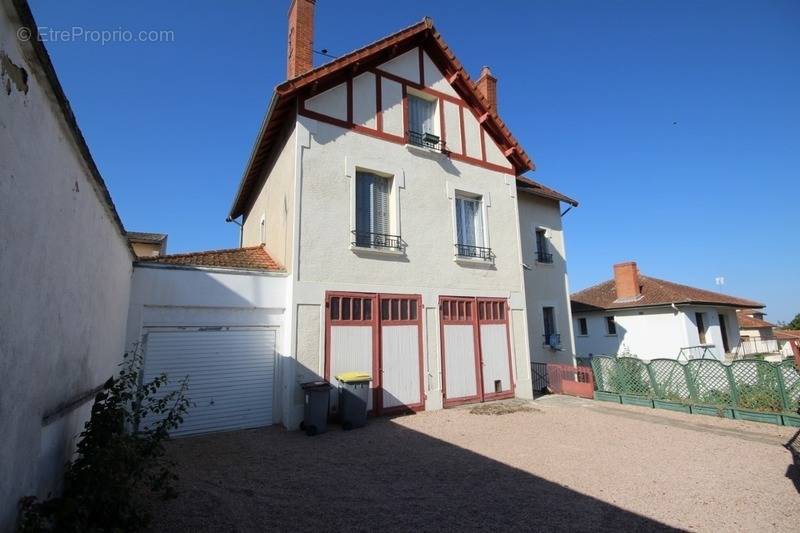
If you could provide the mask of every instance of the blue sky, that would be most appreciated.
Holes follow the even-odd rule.
[[[766,302],[770,320],[787,320],[800,311],[800,170],[800,3],[794,1],[525,1],[393,2],[318,0],[315,46],[340,55],[429,16],[474,78],[485,64],[498,76],[499,112],[538,165],[534,178],[580,200],[581,206],[564,217],[571,289],[576,290],[609,278],[613,262],[636,260],[645,274]],[[274,86],[284,80],[287,0],[222,2],[207,1],[118,2],[31,0],[38,25],[61,30],[172,30],[173,42],[136,43],[50,42],[46,44],[80,125],[128,230],[168,232],[170,252],[237,246],[237,227],[224,221]],[[725,276],[725,286],[714,287],[718,276]]]

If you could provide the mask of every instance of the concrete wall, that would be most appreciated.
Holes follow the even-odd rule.
[[[519,195],[520,234],[523,262],[530,268],[524,272],[526,301],[531,360],[536,362],[574,364],[575,347],[573,337],[568,281],[566,266],[566,254],[559,202],[523,193]],[[543,307],[553,307],[557,331],[561,334],[562,349],[558,351],[544,345],[544,332]],[[549,250],[553,255],[553,263],[542,263],[537,260],[536,235],[537,229],[545,229],[549,242]]]
[[[579,356],[596,355],[631,355],[647,360],[655,358],[677,358],[681,349],[701,345],[695,321],[695,311],[704,313],[706,329],[706,345],[713,345],[706,354],[719,359],[724,359],[722,336],[718,314],[725,314],[729,346],[732,351],[739,341],[735,311],[725,308],[693,306],[679,306],[677,310],[666,307],[661,308],[620,310],[604,313],[574,313],[574,323],[576,351]],[[615,316],[617,335],[607,335],[605,316]],[[579,335],[579,318],[587,318],[588,336]],[[703,356],[703,349],[693,349],[684,353],[689,358]]]
[[[45,496],[57,487],[64,463],[71,457],[75,436],[80,432],[91,404],[91,392],[115,372],[124,350],[125,328],[133,257],[118,218],[80,137],[63,108],[64,103],[50,65],[30,43],[16,40],[19,16],[9,0],[0,0],[0,203],[0,347],[0,436],[0,531],[12,529],[18,498],[30,494]]]
[[[243,221],[242,245],[246,247],[262,244],[261,231],[261,220],[265,221],[265,239],[263,243],[273,259],[289,270],[291,266],[293,227],[295,160],[295,129],[289,128],[285,133],[282,147],[276,155],[274,165],[270,168],[268,175]]]

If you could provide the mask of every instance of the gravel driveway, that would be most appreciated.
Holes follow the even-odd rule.
[[[500,414],[474,414],[463,408],[372,420],[367,428],[346,432],[337,429],[313,438],[276,427],[176,440],[170,444],[170,454],[179,461],[179,499],[154,505],[152,531],[375,530],[596,530],[797,531],[800,523],[800,477],[788,451],[783,446],[795,432],[788,428],[552,396],[528,403],[510,403],[530,410]]]

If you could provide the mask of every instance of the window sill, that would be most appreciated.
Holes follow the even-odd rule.
[[[352,245],[351,244],[350,249],[355,255],[376,256],[402,257],[406,256],[405,251],[396,249],[386,248],[365,247]]]
[[[576,337],[589,337],[589,335],[587,334],[577,334]]]
[[[606,334],[603,336],[608,337],[616,337],[619,335],[615,334]]]
[[[552,346],[547,344],[543,344],[543,348],[546,348],[551,350],[552,351],[564,351],[564,348],[561,346]]]
[[[412,144],[405,144],[405,148],[410,152],[418,153],[422,155],[432,155],[443,158],[446,157],[446,153],[437,149],[414,145]]]
[[[537,260],[538,261],[534,261],[534,263],[536,266],[540,266],[548,268],[552,268],[554,266],[554,262],[541,262]]]
[[[490,268],[494,267],[494,261],[487,259],[478,258],[462,256],[454,256],[453,261],[459,264],[466,266],[479,266],[483,267]]]

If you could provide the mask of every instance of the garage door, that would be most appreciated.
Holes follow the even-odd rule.
[[[272,424],[272,413],[276,334],[275,328],[204,328],[169,330],[154,329],[146,333],[145,350],[144,380],[149,381],[164,372],[170,379],[170,386],[164,391],[173,390],[185,376],[189,377],[188,396],[194,404],[189,410],[182,425],[172,434],[180,435],[258,427]]]

